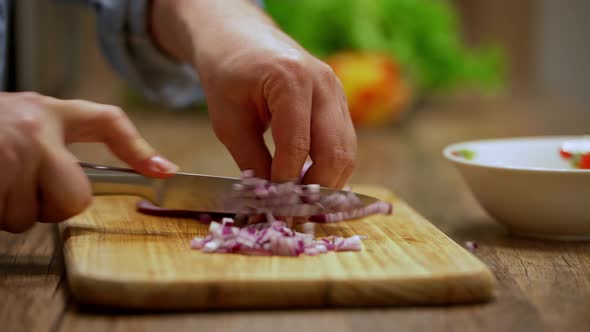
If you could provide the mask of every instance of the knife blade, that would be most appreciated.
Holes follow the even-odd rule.
[[[239,178],[215,176],[180,172],[166,179],[157,179],[144,176],[129,168],[114,167],[80,162],[81,166],[91,182],[94,195],[133,195],[148,199],[160,207],[168,209],[188,210],[217,213],[241,213],[227,204],[227,199],[232,192],[235,184],[242,182]],[[376,198],[356,193],[363,205],[367,205],[380,201]],[[322,187],[319,192],[322,196],[337,193],[347,193],[346,191]],[[308,216],[312,213],[321,213],[321,207],[317,207],[317,211],[307,209],[304,215],[296,211],[292,212],[292,217]]]

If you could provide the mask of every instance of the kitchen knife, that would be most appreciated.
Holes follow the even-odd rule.
[[[225,177],[186,173],[178,173],[166,179],[157,179],[144,176],[129,168],[112,167],[82,162],[79,163],[92,183],[93,195],[136,195],[151,201],[160,207],[168,209],[189,210],[216,213],[240,213],[227,204],[226,200],[231,193],[234,185],[242,181],[238,178]],[[375,203],[378,199],[365,195],[356,194],[364,205]],[[346,193],[345,191],[321,187],[320,195],[329,195],[337,192]],[[290,215],[293,216],[306,216],[321,212],[321,207],[314,207],[318,210],[306,209],[305,215]]]

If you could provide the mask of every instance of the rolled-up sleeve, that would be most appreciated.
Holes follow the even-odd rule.
[[[179,63],[171,59],[161,52],[155,44],[148,30],[149,4],[150,0],[56,0],[65,3],[81,3],[91,5],[96,9],[99,39],[103,52],[116,71],[137,90],[150,100],[162,103],[172,107],[185,107],[195,102],[204,100],[204,94],[199,83],[198,75],[191,65]],[[264,7],[264,0],[252,0],[258,7]]]
[[[158,49],[148,31],[148,12],[149,0],[93,0],[85,2],[92,4],[97,12],[98,31],[100,43],[105,55],[118,73],[129,82],[132,87],[138,90],[148,99],[174,107],[183,107],[204,99],[204,95],[200,86],[197,73],[190,65],[176,62],[166,56]]]

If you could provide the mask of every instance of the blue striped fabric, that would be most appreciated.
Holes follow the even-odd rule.
[[[146,8],[149,0],[57,0],[62,3],[72,3],[92,6],[96,11],[100,44],[104,54],[116,71],[134,87],[150,100],[162,103],[172,107],[183,107],[204,99],[204,95],[199,85],[197,73],[187,64],[182,64],[175,62],[168,58],[157,49],[148,33]],[[4,89],[5,75],[7,36],[7,19],[10,0],[0,0],[0,79],[0,92]],[[261,0],[254,0],[260,6],[264,5]]]
[[[7,47],[8,39],[7,41],[8,33],[8,20],[10,0],[0,0],[0,91],[4,91],[6,84],[6,71]]]

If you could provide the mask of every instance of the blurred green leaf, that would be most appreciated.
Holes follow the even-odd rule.
[[[312,53],[323,58],[341,50],[353,50],[387,52],[399,63],[421,93],[445,92],[457,87],[466,85],[477,86],[481,88],[497,88],[503,84],[503,63],[501,50],[496,47],[487,47],[475,50],[466,48],[460,39],[460,31],[457,16],[452,6],[445,0],[266,0],[266,9],[283,29]]]

